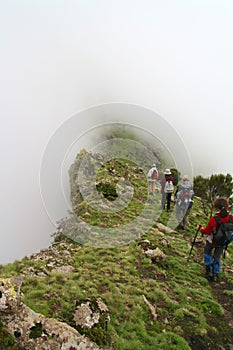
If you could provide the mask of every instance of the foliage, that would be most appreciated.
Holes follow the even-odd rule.
[[[180,177],[180,171],[179,173],[178,169],[174,168],[169,169],[171,170],[171,173],[174,180],[174,185],[176,186],[178,184]]]
[[[218,197],[224,197],[229,198],[230,202],[232,202],[233,186],[232,176],[229,174],[226,175],[222,174],[213,174],[209,177],[205,178],[199,175],[194,178],[194,189],[195,195],[201,198],[202,204],[203,209],[206,215],[212,215],[213,211],[213,204],[214,200]]]

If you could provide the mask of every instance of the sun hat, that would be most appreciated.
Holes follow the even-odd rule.
[[[171,175],[171,173],[170,169],[166,169],[164,172],[165,175]]]

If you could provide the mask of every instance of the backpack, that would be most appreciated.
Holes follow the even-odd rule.
[[[158,179],[158,173],[156,169],[154,169],[152,175],[152,179]]]
[[[177,203],[180,208],[180,209],[184,210],[188,208],[191,208],[193,204],[192,198],[193,194],[193,192],[191,188],[185,188],[183,186],[177,194]]]
[[[215,244],[219,246],[223,246],[227,247],[227,246],[233,239],[233,226],[232,215],[230,215],[230,218],[228,222],[224,223],[217,217],[219,216],[214,216],[215,219],[219,226],[218,230],[216,232],[213,236],[214,244]]]
[[[164,187],[164,192],[167,193],[172,193],[174,190],[174,186],[172,180],[167,180]]]

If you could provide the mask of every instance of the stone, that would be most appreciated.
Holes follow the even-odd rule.
[[[85,336],[81,335],[77,330],[65,323],[52,318],[47,318],[43,315],[32,310],[22,302],[20,292],[20,287],[22,280],[21,276],[10,279],[0,279],[0,315],[4,328],[14,337],[17,344],[25,350],[29,350],[33,349],[38,350],[96,350],[101,349],[97,344],[91,341]],[[104,308],[102,303],[99,304]]]
[[[158,247],[155,249],[149,249],[145,251],[145,255],[150,258],[154,261],[166,261],[166,256]]]

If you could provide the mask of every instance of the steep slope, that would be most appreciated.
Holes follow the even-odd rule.
[[[77,177],[80,169],[80,162],[85,155],[84,151],[76,160],[70,169],[71,189],[71,198],[74,215],[64,219],[59,224],[58,230],[54,235],[54,242],[49,248],[14,263],[1,267],[1,277],[22,276],[21,290],[23,303],[35,312],[65,323],[104,349],[138,350],[155,349],[231,350],[233,345],[233,324],[231,308],[233,297],[232,286],[233,282],[232,271],[232,249],[231,245],[224,261],[220,284],[211,284],[205,279],[202,263],[203,239],[199,236],[193,250],[193,254],[188,258],[197,223],[206,221],[197,197],[189,218],[189,225],[185,231],[177,231],[166,226],[173,219],[174,213],[159,212],[160,195],[158,191],[153,198],[148,200],[145,174],[134,164],[126,163],[122,160],[114,160],[104,163],[100,156],[93,155],[103,165],[98,168],[95,183],[98,192],[87,192],[91,182],[84,181],[84,186],[80,191],[80,181]],[[97,300],[100,297],[109,311],[109,322],[101,322],[91,327],[77,325],[77,307],[83,303]],[[0,335],[2,349],[19,349],[20,340],[12,334],[13,338],[7,337],[3,326]],[[105,203],[114,203],[124,190],[132,195],[117,203],[120,206],[109,212],[98,209],[104,203],[98,199],[105,199]],[[75,221],[75,225],[81,225],[82,229],[76,230],[72,224],[79,216],[81,223]],[[92,227],[89,231],[83,229],[83,223]],[[49,335],[44,333],[44,342],[49,341]],[[136,220],[137,224],[127,228],[128,224]],[[7,329],[6,319],[1,315]],[[129,192],[133,185],[133,193]]]

